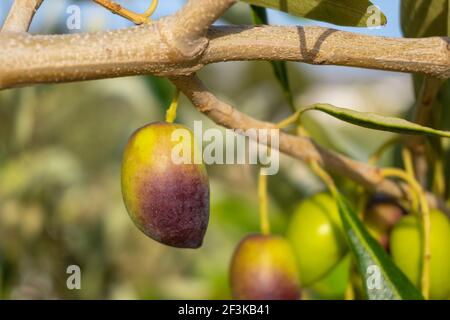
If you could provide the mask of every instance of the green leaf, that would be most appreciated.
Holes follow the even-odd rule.
[[[315,104],[301,109],[299,110],[300,114],[309,110],[318,110],[326,113],[334,117],[349,123],[368,128],[377,130],[413,135],[421,135],[436,136],[450,138],[450,132],[435,129],[419,125],[420,124],[413,123],[404,119],[384,116],[373,113],[360,112],[348,109],[336,107],[329,104]]]
[[[440,36],[450,36],[450,23],[448,22],[450,18],[450,1],[446,0],[402,0],[401,5],[401,24],[404,35],[410,38]],[[423,75],[414,74],[412,75],[416,98],[419,95],[420,89],[423,83],[424,79]]]
[[[342,0],[338,1],[334,0],[241,0],[247,3],[268,8],[272,8],[286,12],[296,16],[300,16],[310,19],[328,22],[334,24],[344,26],[367,27],[375,27],[387,24],[386,16],[375,6],[369,0]]]
[[[450,23],[448,22],[450,18],[450,1],[448,1],[447,14],[447,36],[450,36]]]
[[[284,61],[270,61],[271,64],[276,77],[291,108],[295,111],[295,107],[294,105],[292,92],[290,87],[288,74],[287,69],[287,63]],[[251,5],[252,20],[255,25],[268,24],[267,12],[265,8],[253,5]]]
[[[341,194],[337,194],[336,198],[345,233],[358,267],[359,272],[363,279],[363,283],[367,296],[371,300],[422,300],[423,298],[421,294],[393,262],[386,252],[372,236],[371,236],[347,201]]]
[[[170,104],[174,94],[174,90],[173,86],[166,78],[162,78],[153,76],[148,76],[144,78],[147,85],[152,92],[159,103],[160,109],[164,114],[166,112],[167,108]]]
[[[267,13],[265,8],[253,5],[250,5],[250,7],[252,18],[253,24],[258,25],[268,24],[268,20]]]
[[[448,19],[449,7],[448,0],[402,0],[401,5],[401,23],[403,32],[406,37],[419,37],[440,36],[444,36],[448,35]]]

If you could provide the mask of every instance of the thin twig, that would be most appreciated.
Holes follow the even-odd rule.
[[[296,61],[314,64],[338,65],[427,74],[447,79],[450,75],[450,58],[447,38],[402,39],[368,36],[318,27],[279,27],[275,26],[243,27],[212,27],[205,41],[199,40],[202,44],[196,47],[191,41],[189,47],[183,54],[179,53],[185,45],[175,41],[168,41],[168,30],[171,24],[166,20],[159,20],[154,23],[117,31],[65,35],[39,36],[6,33],[0,34],[0,89],[42,83],[56,83],[147,74],[162,76],[175,76],[192,74],[207,64],[226,61],[253,60],[277,60]]]
[[[176,90],[171,103],[166,112],[166,116],[165,121],[169,123],[173,123],[175,120],[177,116],[177,113],[179,101],[180,92],[177,88]]]
[[[123,7],[119,4],[113,1],[109,0],[93,0],[93,1],[109,10],[115,14],[119,15],[131,21],[136,24],[140,24],[147,23],[151,14],[153,13],[156,8],[158,1],[153,1],[149,8],[146,12],[142,14],[136,13]]]

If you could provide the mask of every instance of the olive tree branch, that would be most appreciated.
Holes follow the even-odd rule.
[[[208,28],[231,6],[237,1],[235,0],[189,0],[183,8],[173,16],[163,18],[160,23],[159,29],[161,35],[168,45],[173,46],[174,51],[174,57],[179,56],[186,59],[195,56],[204,50],[208,42],[205,36]],[[114,13],[119,15],[137,24],[141,24],[149,22],[149,17],[156,7],[158,0],[154,1],[148,10],[143,14],[138,14],[125,8],[113,1],[109,0],[92,0]]]
[[[162,38],[168,43],[174,43],[180,57],[189,58],[194,58],[202,52],[206,48],[208,41],[206,34],[210,26],[229,8],[236,3],[236,0],[189,0],[185,6],[174,15],[161,19],[159,28]]]
[[[279,147],[280,151],[302,161],[308,162],[315,161],[321,164],[328,170],[340,175],[345,176],[371,190],[376,190],[397,198],[402,198],[406,197],[406,191],[405,187],[390,180],[383,178],[380,169],[351,159],[321,147],[314,143],[310,138],[292,135],[280,130],[280,136]],[[274,129],[278,128],[275,124],[254,119],[240,112],[228,104],[218,99],[210,92],[206,88],[196,76],[183,76],[170,79],[189,99],[198,110],[207,116],[217,124],[232,129],[240,129],[244,130],[253,129]]]
[[[10,10],[2,28],[1,32],[27,32],[29,28],[34,15],[40,6],[43,0],[15,0]]]
[[[43,83],[55,83],[147,74],[171,77],[173,82],[186,94],[197,108],[219,124],[232,129],[277,128],[275,124],[259,121],[241,113],[212,95],[195,76],[190,76],[207,64],[226,61],[253,60],[270,60],[297,61],[312,64],[339,65],[391,71],[418,73],[442,79],[450,78],[449,38],[441,37],[414,39],[403,39],[368,36],[319,27],[286,27],[264,26],[211,27],[212,23],[236,2],[231,0],[189,0],[187,4],[173,16],[161,19],[153,23],[118,31],[50,36],[5,32],[0,33],[0,43],[4,49],[0,51],[0,89]],[[316,161],[329,170],[345,176],[370,189],[375,189],[395,197],[405,197],[405,187],[383,177],[379,169],[353,160],[320,147],[308,138],[294,136],[281,131],[280,140],[280,151],[304,161]],[[16,21],[15,12],[27,9],[28,15],[20,14],[23,18],[21,24],[29,26],[32,17],[42,0],[17,0],[10,16],[10,21]],[[9,31],[18,29],[19,22],[7,22],[4,28]]]
[[[319,27],[289,27],[265,26],[211,27],[201,44],[188,40],[184,46],[181,42],[167,40],[180,33],[171,33],[173,28],[178,31],[177,19],[168,20],[164,18],[153,23],[116,31],[62,35],[31,35],[15,33],[0,33],[0,44],[3,49],[0,53],[0,89],[43,83],[55,83],[148,74],[160,76],[175,76],[192,74],[207,64],[226,61],[263,60],[273,60],[296,61],[312,64],[338,65],[403,72],[418,73],[445,79],[450,78],[450,63],[449,38],[436,37],[413,39],[389,38],[363,35]]]

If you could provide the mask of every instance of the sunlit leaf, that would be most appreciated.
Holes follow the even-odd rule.
[[[342,195],[337,195],[337,200],[341,219],[343,223],[343,227],[363,281],[364,286],[367,296],[371,300],[422,300],[423,298],[421,294],[400,270],[394,264],[386,252],[372,236],[368,232],[354,211]]]
[[[310,110],[318,110],[326,113],[334,117],[349,123],[368,128],[378,130],[403,134],[436,136],[450,138],[450,132],[435,129],[419,125],[411,122],[404,119],[384,116],[374,113],[360,112],[349,109],[336,107],[329,104],[316,104],[301,109],[300,112],[304,112]]]
[[[338,1],[332,0],[242,0],[245,2],[255,5],[280,10],[294,15],[316,20],[323,21],[342,26],[375,27],[387,24],[386,16],[375,6],[369,0],[342,0]]]

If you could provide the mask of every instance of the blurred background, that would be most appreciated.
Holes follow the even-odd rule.
[[[203,247],[197,250],[180,250],[161,245],[144,236],[129,219],[122,201],[120,186],[120,168],[122,152],[129,136],[137,128],[147,123],[164,119],[165,110],[171,99],[173,88],[165,79],[144,76],[58,85],[45,85],[0,92],[0,299],[66,299],[229,299],[228,270],[233,249],[245,235],[259,231],[257,195],[256,188],[257,168],[253,166],[227,165],[208,167],[211,187],[211,215],[209,227]],[[363,111],[375,111],[386,115],[403,116],[411,109],[414,98],[410,75],[347,68],[289,63],[289,74],[297,106],[321,102]],[[265,62],[237,62],[207,66],[199,74],[213,92],[242,111],[259,119],[277,121],[289,115],[291,111],[273,74],[270,64]],[[74,33],[127,27],[133,24],[89,1],[45,0],[32,24],[31,33]],[[282,234],[294,206],[304,197],[324,188],[302,163],[282,156],[280,174],[269,178],[271,223],[274,232]],[[392,135],[359,128],[334,120],[327,116],[310,113],[305,124],[318,143],[363,161]],[[388,16],[388,26],[376,29],[340,28],[349,31],[388,36],[401,36],[399,21],[399,0],[374,1]],[[330,277],[306,293],[304,297],[342,298],[346,283],[338,277]],[[203,120],[203,127],[214,127],[213,123],[194,109],[186,99],[182,99],[177,120],[192,127],[194,120]],[[217,23],[251,23],[247,4],[237,4]],[[66,268],[73,264],[80,266],[82,274],[81,290],[68,290],[66,286]],[[313,22],[269,10],[270,24],[307,25]],[[183,5],[184,1],[162,0],[153,18],[171,14]],[[72,5],[79,6],[81,14],[81,29],[69,30],[66,24]],[[144,11],[150,1],[117,1],[134,11]],[[5,18],[12,0],[2,0],[0,6],[0,23]],[[394,162],[393,152],[382,158],[385,164]]]

